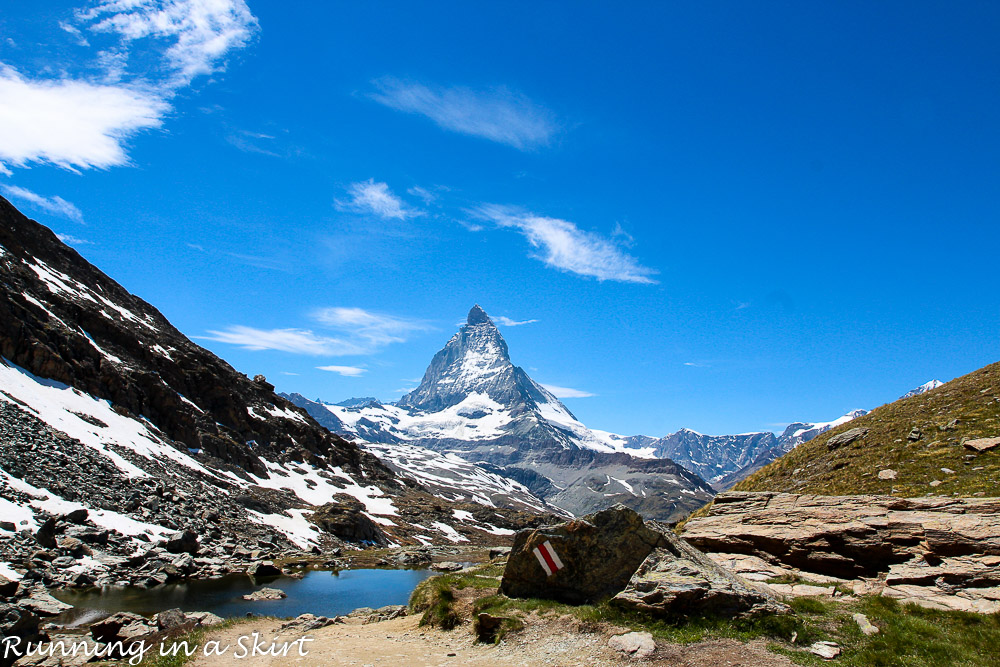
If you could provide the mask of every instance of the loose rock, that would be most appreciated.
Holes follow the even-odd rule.
[[[631,657],[639,659],[647,658],[654,653],[656,649],[656,645],[650,632],[630,632],[628,633],[611,637],[608,642],[608,646],[613,649],[621,652]]]

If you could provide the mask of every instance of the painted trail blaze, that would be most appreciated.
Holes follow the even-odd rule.
[[[544,543],[532,549],[534,554],[545,571],[547,576],[550,576],[565,566],[552,546],[550,541],[546,540]]]

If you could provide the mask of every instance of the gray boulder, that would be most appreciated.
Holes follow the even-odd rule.
[[[515,538],[501,584],[501,592],[512,597],[535,597],[577,604],[612,598],[613,604],[662,616],[686,616],[711,614],[738,616],[762,613],[783,613],[789,610],[771,595],[721,567],[673,533],[668,525],[645,521],[633,510],[619,505],[583,518],[519,533]],[[563,566],[554,568],[544,555],[536,555],[535,549],[547,545],[548,558]]]
[[[182,553],[197,554],[199,549],[199,543],[197,535],[193,532],[189,530],[174,533],[167,537],[164,547],[170,553],[177,554]]]
[[[661,534],[645,525],[641,516],[631,509],[618,505],[609,509],[563,523],[520,532],[515,536],[501,582],[501,591],[508,596],[523,598],[534,597],[557,600],[571,604],[583,604],[612,596],[624,589],[632,574],[662,539]],[[548,574],[535,552],[535,548],[546,549],[550,548],[563,566]]]

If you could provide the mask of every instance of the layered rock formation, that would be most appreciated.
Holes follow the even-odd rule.
[[[942,607],[992,612],[1000,609],[1000,499],[864,496],[821,496],[763,492],[759,493],[730,492],[718,495],[708,515],[693,518],[684,525],[684,536],[691,544],[742,571],[765,571],[764,578],[780,578],[795,570],[829,577],[855,587],[858,592],[874,592]]]

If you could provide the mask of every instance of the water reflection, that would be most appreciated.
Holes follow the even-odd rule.
[[[149,589],[110,587],[99,590],[82,591],[68,590],[55,592],[56,597],[77,607],[59,620],[69,623],[94,620],[95,612],[112,613],[120,610],[149,615],[168,609],[177,608],[186,611],[209,611],[223,617],[243,616],[249,612],[280,617],[290,617],[305,613],[328,616],[343,614],[359,607],[378,607],[391,604],[405,604],[416,584],[435,573],[428,570],[357,569],[336,572],[312,570],[300,578],[282,576],[255,580],[245,575],[230,575],[216,579],[182,581]],[[281,600],[251,602],[243,600],[242,596],[266,586],[283,590],[289,596]]]

